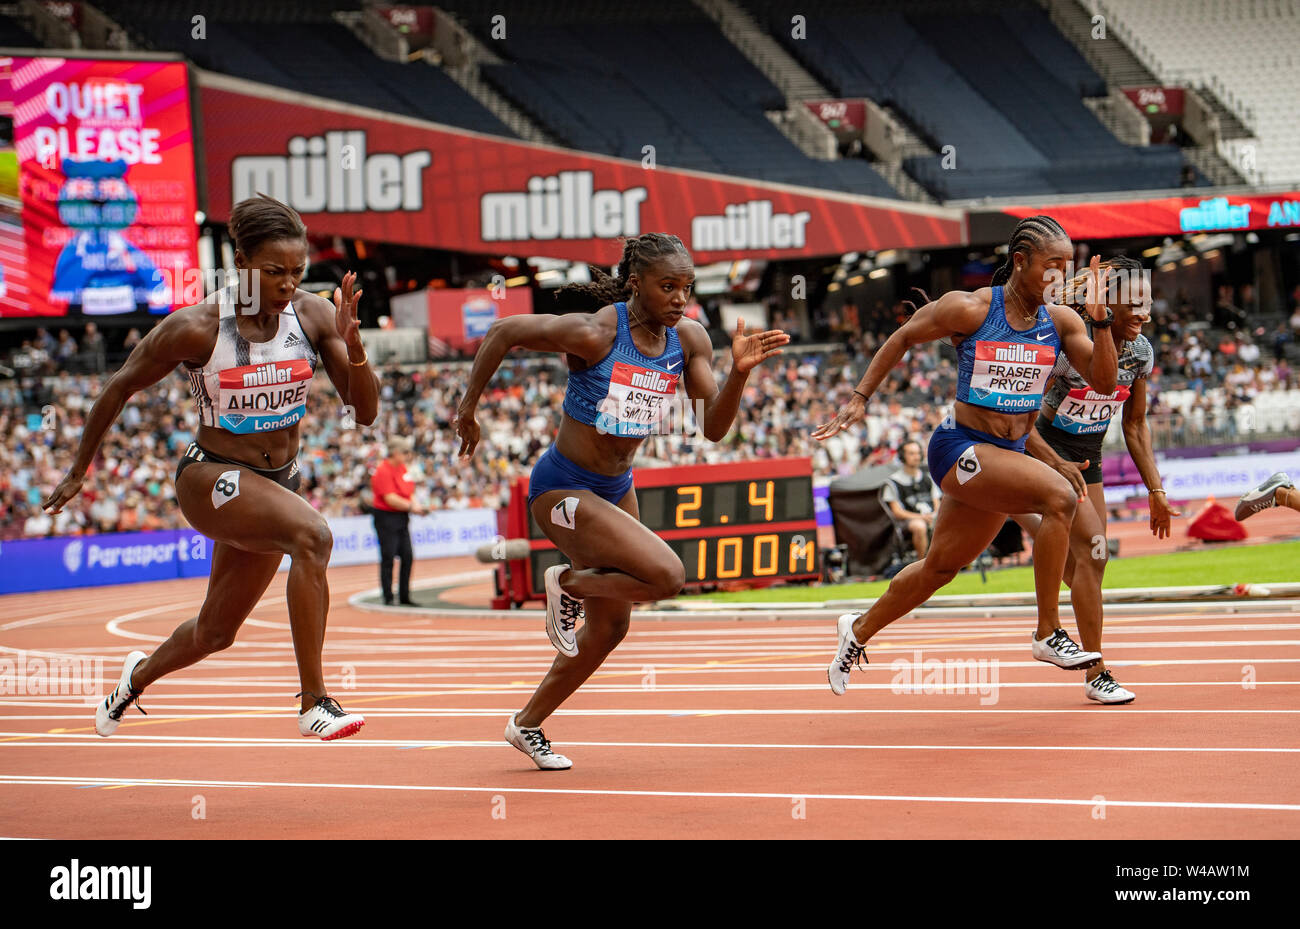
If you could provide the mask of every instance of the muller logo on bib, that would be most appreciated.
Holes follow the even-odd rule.
[[[292,370],[279,367],[274,363],[269,363],[257,367],[254,371],[243,373],[243,386],[247,387],[254,386],[263,386],[273,384],[286,383],[294,379]]]

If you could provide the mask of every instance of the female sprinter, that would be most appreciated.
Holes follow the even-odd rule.
[[[162,380],[183,363],[187,370],[200,417],[198,434],[179,461],[175,478],[176,498],[189,525],[214,540],[209,590],[197,616],[181,624],[149,657],[139,650],[128,654],[119,684],[96,708],[96,732],[105,737],[115,732],[123,712],[151,682],[231,645],[240,626],[266,590],[285,553],[292,559],[287,584],[288,611],[301,685],[300,734],[330,740],[354,734],[365,723],[361,715],[346,713],[326,692],[321,662],[328,604],[326,570],[333,539],[326,521],[296,492],[301,479],[296,460],[300,423],[318,359],[359,424],[372,424],[378,412],[378,380],[368,366],[355,310],[362,292],[352,293],[355,275],[347,274],[331,303],[297,288],[309,262],[305,227],[295,210],[261,195],[234,205],[229,226],[236,245],[235,261],[243,284],[216,292],[197,305],[178,309],[150,331],[106,384],[89,415],[71,469],[43,505],[55,513],[78,493],[103,437],[131,395]]]
[[[1070,552],[1064,575],[1070,589],[1072,606],[1084,650],[1101,652],[1102,616],[1102,581],[1109,553],[1105,541],[1107,519],[1102,480],[1102,445],[1113,415],[1122,409],[1122,427],[1127,448],[1147,488],[1151,533],[1162,539],[1170,536],[1170,518],[1181,514],[1170,509],[1153,454],[1147,415],[1146,383],[1153,366],[1154,353],[1150,343],[1141,333],[1142,325],[1150,319],[1152,297],[1140,263],[1133,259],[1115,258],[1104,263],[1112,275],[1105,300],[1114,320],[1108,332],[1097,331],[1096,338],[1114,341],[1118,353],[1117,386],[1112,394],[1093,390],[1066,359],[1061,359],[1045,394],[1042,408],[1027,443],[1027,452],[1069,480],[1081,500],[1070,527]],[[1103,704],[1128,704],[1136,695],[1116,682],[1102,660],[1086,672],[1085,697]],[[1064,303],[1081,308],[1085,302],[1086,272],[1067,283]],[[1032,533],[1037,530],[1038,517],[1031,515],[1019,519]]]
[[[561,291],[561,303],[599,310],[587,313],[511,316],[494,323],[477,353],[466,394],[456,414],[461,456],[472,455],[480,437],[474,411],[484,388],[510,348],[565,353],[570,372],[558,436],[533,467],[529,487],[529,506],[538,525],[572,564],[553,567],[546,572],[547,631],[560,654],[526,706],[509,719],[504,737],[543,770],[569,769],[572,762],[552,750],[540,726],[595,671],[627,633],[632,603],[672,598],[683,587],[684,567],[668,545],[640,523],[631,464],[644,438],[654,432],[684,373],[687,396],[702,403],[702,432],[711,441],[719,441],[731,428],[750,369],[779,353],[790,337],[776,330],[746,335],[742,319],[732,341],[733,365],[720,391],[713,376],[711,342],[702,324],[682,316],[692,294],[695,274],[691,257],[677,236],[648,233],[626,240],[616,282],[606,277],[591,284],[570,286]],[[576,620],[585,612],[585,623],[575,632]]]
[[[932,434],[927,458],[933,479],[944,491],[927,556],[897,574],[884,595],[864,614],[844,614],[838,621],[839,647],[827,673],[833,693],[844,694],[851,668],[861,659],[866,642],[883,627],[917,607],[984,551],[1010,514],[1033,512],[1043,517],[1033,551],[1039,626],[1032,643],[1033,657],[1067,669],[1083,668],[1101,659],[1099,654],[1082,653],[1058,623],[1058,594],[1069,545],[1069,529],[1080,497],[1063,476],[1024,454],[1026,437],[1041,403],[1043,390],[1061,349],[1097,391],[1109,393],[1115,390],[1117,356],[1112,339],[1090,340],[1080,316],[1066,307],[1043,304],[1044,291],[1055,281],[1062,283],[1073,252],[1070,239],[1057,222],[1047,216],[1032,216],[1018,223],[1009,244],[1007,261],[995,273],[992,286],[973,292],[951,292],[921,308],[879,348],[848,404],[831,421],[812,432],[821,441],[864,418],[867,400],[910,347],[952,335],[960,359],[955,412]],[[1100,326],[1108,325],[1105,303],[1089,300],[1088,312]],[[1100,274],[1095,257],[1091,265],[1094,278]]]

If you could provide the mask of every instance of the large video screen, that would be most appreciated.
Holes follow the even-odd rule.
[[[185,64],[176,62],[13,57],[0,61],[0,317],[97,316],[144,312],[164,313],[174,309],[197,268],[196,193],[189,91]]]

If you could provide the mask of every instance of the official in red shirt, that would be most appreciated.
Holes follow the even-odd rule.
[[[413,556],[409,528],[409,518],[412,513],[419,515],[423,512],[413,501],[414,484],[406,475],[414,440],[395,435],[387,443],[388,457],[377,466],[371,478],[374,525],[380,548],[380,580],[385,605],[393,605],[392,572],[394,556],[400,558],[398,600],[401,605],[416,606],[410,597],[410,579]]]

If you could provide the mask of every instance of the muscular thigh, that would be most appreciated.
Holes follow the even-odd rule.
[[[603,568],[621,571],[634,577],[646,578],[648,566],[668,559],[679,561],[669,546],[640,522],[634,490],[630,490],[615,506],[591,491],[558,489],[540,494],[532,503],[532,513],[543,533],[568,557],[575,568]]]
[[[1062,492],[1074,494],[1067,480],[1045,464],[1024,454],[989,444],[977,444],[961,456],[943,479],[941,486],[945,499],[950,497],[977,510],[1003,514],[1043,513],[1052,499],[1057,498]]]
[[[186,466],[176,483],[177,498],[184,516],[193,528],[213,539],[246,552],[283,554],[291,551],[295,539],[306,530],[323,525],[323,519],[303,498],[250,469],[214,462],[199,462]]]

